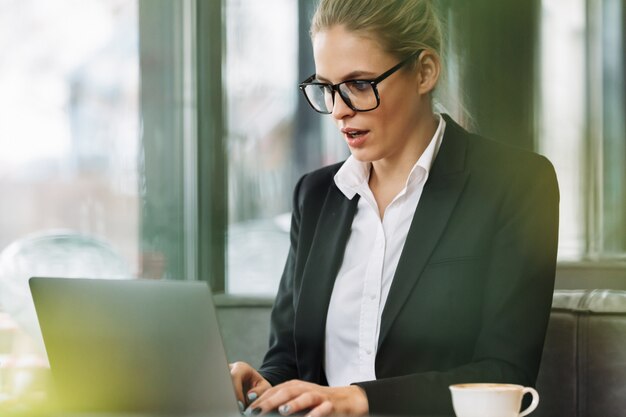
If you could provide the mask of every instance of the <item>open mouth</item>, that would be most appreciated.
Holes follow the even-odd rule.
[[[362,136],[366,133],[368,133],[365,131],[352,131],[347,133],[347,135],[351,138],[356,138]]]
[[[360,137],[368,133],[368,131],[366,130],[362,130],[345,128],[340,130],[344,133],[347,137],[352,139]]]

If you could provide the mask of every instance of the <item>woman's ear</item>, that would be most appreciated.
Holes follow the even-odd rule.
[[[419,56],[416,70],[418,93],[421,95],[428,94],[434,90],[439,78],[441,70],[441,63],[438,55],[428,50],[424,50]]]

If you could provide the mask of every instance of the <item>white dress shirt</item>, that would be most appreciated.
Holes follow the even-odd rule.
[[[353,199],[356,194],[360,195],[349,238],[346,245],[344,257],[333,288],[326,321],[324,367],[329,386],[343,386],[351,383],[376,379],[375,362],[382,313],[406,237],[431,167],[441,144],[445,127],[445,120],[439,114],[439,125],[429,144],[412,169],[403,188],[387,207],[381,220],[377,204],[368,184],[370,175],[371,163],[363,163],[350,156],[334,177],[336,185],[348,199]]]

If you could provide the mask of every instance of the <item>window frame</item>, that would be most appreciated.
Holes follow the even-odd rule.
[[[196,45],[197,67],[196,71],[197,95],[197,184],[198,235],[197,279],[209,282],[214,293],[224,293],[226,288],[226,250],[227,210],[228,199],[227,190],[227,157],[225,139],[225,110],[222,78],[223,46],[224,33],[222,1],[194,1],[196,13]]]
[[[225,288],[226,184],[225,146],[222,74],[222,1],[208,2],[193,0],[139,0],[141,75],[142,83],[142,130],[144,183],[142,187],[142,233],[141,250],[162,258],[165,264],[163,274],[154,278],[182,280],[201,280],[209,283],[214,293],[223,293]]]

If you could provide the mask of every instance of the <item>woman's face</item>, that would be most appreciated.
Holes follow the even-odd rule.
[[[336,92],[332,115],[354,157],[362,162],[372,162],[384,160],[393,162],[415,147],[421,147],[419,126],[426,120],[433,120],[429,96],[420,91],[420,78],[417,72],[407,65],[384,80],[378,86],[380,104],[377,109],[367,112],[357,112],[349,108]],[[351,79],[374,79],[398,63],[398,59],[382,49],[377,41],[345,30],[343,26],[334,26],[317,33],[313,39],[313,46],[317,80],[334,84]]]

